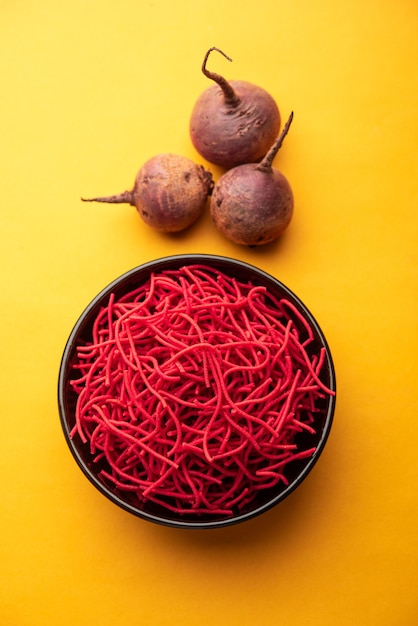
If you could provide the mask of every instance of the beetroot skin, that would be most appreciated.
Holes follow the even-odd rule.
[[[196,101],[190,120],[190,136],[193,144],[198,153],[210,162],[228,169],[240,164],[257,162],[263,158],[279,133],[281,121],[278,107],[272,96],[262,88],[251,83],[237,80],[227,81],[221,76],[206,69],[206,61],[211,51],[216,50],[230,60],[222,51],[216,48],[212,48],[207,52],[202,68],[203,73],[216,83],[205,90]]]
[[[211,200],[211,215],[217,229],[226,237],[235,243],[251,246],[256,246],[269,243],[279,237],[288,226],[292,218],[294,202],[292,190],[285,176],[277,170],[266,173],[257,169],[255,164],[244,164],[232,169],[225,173],[215,187]]]
[[[166,232],[177,232],[185,229],[195,222],[204,210],[208,198],[212,192],[214,184],[211,173],[184,156],[168,153],[154,156],[142,166],[137,175],[133,189],[119,194],[82,200],[91,202],[126,203],[136,207],[139,214],[146,223],[155,229]]]

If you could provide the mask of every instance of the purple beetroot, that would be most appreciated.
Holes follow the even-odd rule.
[[[135,206],[139,214],[146,223],[155,229],[166,232],[177,232],[185,229],[195,222],[204,210],[208,198],[211,194],[214,184],[211,173],[184,156],[168,153],[164,153],[155,156],[148,160],[141,168],[136,177],[133,189],[116,195],[91,198],[81,200],[91,202],[125,203]]]
[[[195,103],[190,120],[190,136],[193,144],[198,153],[209,162],[227,169],[240,164],[257,162],[263,158],[279,133],[281,121],[278,107],[272,96],[260,87],[248,82],[234,80],[228,81],[218,74],[209,71],[206,66],[210,53],[215,50],[231,61],[230,57],[217,48],[211,47],[206,54],[202,66],[202,73],[216,83],[204,91]]]

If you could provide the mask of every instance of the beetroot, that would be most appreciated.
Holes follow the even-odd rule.
[[[214,182],[211,173],[184,156],[168,153],[163,153],[151,158],[142,166],[137,175],[133,189],[116,195],[83,199],[81,200],[91,202],[126,203],[136,207],[137,211],[146,223],[158,230],[168,232],[177,232],[185,229],[195,222],[204,210],[208,198],[212,192]]]
[[[287,133],[293,118],[292,112],[282,131],[261,163],[244,164],[234,167],[221,176],[213,191],[210,205],[211,215],[217,229],[229,239],[238,244],[253,246],[269,243],[281,235],[287,227],[292,219],[294,202],[292,190],[289,183],[283,174],[272,166],[272,162]]]
[[[204,91],[197,100],[193,109],[190,122],[190,135],[193,144],[198,153],[208,161],[228,169],[240,164],[257,162],[263,158],[279,133],[281,120],[278,106],[270,94],[260,87],[248,82],[233,80],[229,82],[220,75],[207,70],[206,65],[209,56],[212,51],[220,52],[224,57],[231,61],[230,57],[217,48],[211,47],[206,54],[202,66],[202,74],[217,83]]]

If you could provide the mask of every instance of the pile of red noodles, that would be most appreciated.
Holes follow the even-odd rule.
[[[225,515],[241,510],[262,490],[287,481],[284,470],[291,461],[312,456],[316,448],[298,449],[294,436],[302,431],[314,434],[314,422],[319,400],[332,392],[321,382],[320,375],[325,358],[325,348],[308,357],[308,346],[313,340],[313,333],[308,323],[287,299],[276,300],[262,287],[244,283],[202,264],[154,274],[139,288],[118,299],[112,295],[95,320],[90,344],[78,347],[76,367],[80,376],[71,383],[77,394],[76,423],[71,434],[88,443],[95,462],[100,463],[100,477],[122,492],[133,492],[141,502],[151,501],[177,513]]]

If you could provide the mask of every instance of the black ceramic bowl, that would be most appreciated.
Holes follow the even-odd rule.
[[[116,279],[99,293],[86,308],[76,323],[69,337],[63,353],[59,374],[58,397],[61,423],[68,446],[77,463],[86,476],[97,489],[119,507],[145,520],[174,527],[202,529],[226,526],[248,520],[266,511],[284,500],[309,474],[323,450],[329,434],[334,416],[336,383],[332,357],[325,337],[314,317],[296,295],[277,279],[257,268],[246,263],[225,257],[201,254],[188,254],[161,258],[135,268]],[[100,309],[108,302],[110,294],[114,292],[116,300],[146,282],[151,274],[167,270],[178,270],[184,265],[203,264],[243,282],[263,286],[278,299],[285,298],[290,301],[311,327],[314,337],[311,349],[317,352],[324,347],[327,354],[321,372],[321,380],[332,392],[320,400],[315,415],[315,434],[303,431],[295,437],[299,449],[315,448],[315,452],[305,459],[295,460],[286,466],[287,484],[280,483],[274,487],[260,491],[253,501],[232,515],[197,514],[188,512],[179,514],[152,502],[142,502],[130,492],[121,491],[100,476],[100,464],[94,462],[88,443],[83,443],[78,435],[70,436],[75,424],[77,396],[70,382],[78,377],[74,365],[77,360],[77,347],[91,340],[92,327]],[[295,324],[300,323],[295,316]]]

